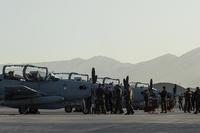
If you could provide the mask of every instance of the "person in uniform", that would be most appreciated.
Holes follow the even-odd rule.
[[[195,103],[196,99],[195,101],[195,95],[193,91],[190,92],[192,92],[191,105],[191,110],[194,111],[196,107]]]
[[[161,113],[165,113],[163,112],[167,113],[167,93],[166,88],[167,87],[163,86],[163,90],[160,92],[161,100]]]
[[[105,99],[105,91],[101,84],[99,84],[98,88],[96,90],[96,99],[97,97],[96,105],[96,109],[98,113],[106,114]]]
[[[114,88],[114,99],[115,103],[114,114],[118,114],[116,113],[122,114],[123,113],[122,100],[122,90],[120,86],[118,85],[117,84]]]
[[[96,112],[96,94],[95,90],[91,90],[91,107],[90,112],[91,114],[95,114]]]
[[[200,104],[200,91],[199,87],[197,87],[195,93],[194,94],[196,107],[196,112],[195,110],[194,114],[198,114],[200,110],[199,111],[200,107],[199,108]]]
[[[110,88],[109,91],[109,97],[110,111],[112,115],[114,111],[113,110],[113,88]]]
[[[144,90],[143,94],[144,98],[145,108],[144,106],[144,111],[147,112],[148,112],[149,102],[149,100],[150,94],[148,90]]]
[[[125,95],[124,98],[125,96],[126,106],[127,111],[126,115],[134,114],[133,105],[133,93],[131,88],[129,84],[128,84],[125,91]]]
[[[186,112],[191,113],[192,97],[192,93],[190,89],[191,88],[187,88],[187,91],[185,93],[185,106],[184,110],[185,114]]]
[[[112,89],[113,91],[112,87],[108,86],[110,87],[106,87],[105,94],[105,101],[106,111],[111,113],[112,115],[113,111],[113,98]]]
[[[106,111],[109,112],[110,111],[110,107],[109,94],[110,91],[108,90],[111,88],[107,87],[105,89],[105,101]]]
[[[9,71],[8,74],[8,79],[12,80],[16,80],[15,76],[13,75],[15,75],[14,71]]]

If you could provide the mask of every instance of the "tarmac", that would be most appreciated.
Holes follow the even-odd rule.
[[[178,111],[170,112],[167,114],[162,114],[158,113],[154,114],[145,113],[141,111],[136,111],[135,115],[84,115],[81,113],[72,113],[68,114],[63,111],[65,110],[55,110],[51,111],[45,110],[40,110],[41,114],[35,115],[18,115],[17,110],[3,107],[0,107],[0,133],[14,133],[12,132],[19,133],[56,133],[54,132],[61,133],[200,133],[200,115],[188,114]]]

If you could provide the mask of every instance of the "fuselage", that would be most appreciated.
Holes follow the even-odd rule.
[[[68,103],[73,102],[78,102],[84,99],[89,97],[91,93],[91,89],[93,88],[93,84],[89,82],[78,81],[72,80],[49,80],[33,82],[29,82],[20,80],[14,80],[2,79],[0,82],[0,96],[1,104],[7,106],[15,108],[19,108],[17,104],[14,104],[10,105],[5,103],[7,103],[5,97],[5,88],[10,87],[25,86],[37,91],[38,92],[48,99],[49,97],[51,101],[52,100],[56,98],[58,98],[58,100],[60,100],[59,97],[65,99],[61,102],[54,102],[42,104],[38,103],[38,107],[38,108],[43,109],[57,109],[65,107]],[[33,100],[35,97],[34,98],[24,99],[27,102],[27,100]],[[21,104],[23,104],[23,99],[20,99],[22,102]],[[40,101],[40,99],[36,99],[39,101]],[[37,98],[41,98],[41,95],[40,97]],[[33,103],[36,104],[37,104],[37,103]]]

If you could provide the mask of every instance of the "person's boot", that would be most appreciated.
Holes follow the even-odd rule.
[[[123,114],[125,112],[122,110],[121,109],[120,114]]]
[[[130,112],[132,113],[133,116],[135,112],[134,111]]]

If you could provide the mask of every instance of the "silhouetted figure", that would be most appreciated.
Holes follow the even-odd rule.
[[[185,114],[186,112],[191,113],[192,97],[192,93],[190,89],[191,88],[187,88],[187,91],[185,93],[185,105],[184,110]]]
[[[144,90],[143,94],[144,98],[144,105],[145,103],[144,111],[147,112],[149,111],[149,102],[150,94],[148,90]]]
[[[115,102],[114,106],[115,104],[114,108],[114,112],[115,114],[119,113],[122,114],[123,113],[122,100],[122,90],[120,86],[118,85],[117,84],[114,88],[114,102]]]
[[[12,80],[16,80],[14,71],[9,71],[8,74],[8,79]]]
[[[161,100],[161,113],[165,113],[163,112],[167,113],[167,93],[166,88],[167,87],[163,86],[163,90],[160,92]]]
[[[106,87],[105,92],[105,101],[106,111],[109,112],[113,113],[113,96],[112,91],[110,87]]]
[[[126,79],[123,80],[124,84],[124,100],[125,98],[127,112],[126,115],[134,114],[133,105],[133,92],[129,84],[129,76],[127,76]]]
[[[198,114],[200,110],[199,111],[200,107],[200,91],[199,87],[197,87],[195,93],[194,94],[196,107],[195,114]]]
[[[96,99],[97,97],[96,104],[96,110],[99,114],[100,113],[106,114],[105,99],[105,91],[101,84],[99,84],[99,86],[96,90]]]
[[[106,111],[109,112],[111,110],[110,105],[109,96],[110,98],[109,91],[109,87],[106,87],[105,90],[105,101]]]
[[[196,107],[195,102],[195,95],[193,91],[190,92],[192,92],[191,105],[191,111],[194,111]]]

